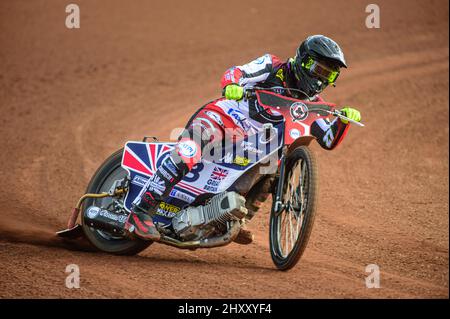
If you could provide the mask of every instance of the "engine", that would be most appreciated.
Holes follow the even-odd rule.
[[[193,207],[188,207],[180,212],[172,219],[172,223],[174,230],[179,236],[185,240],[191,240],[195,238],[203,237],[216,230],[226,229],[226,226],[228,222],[240,220],[246,216],[247,212],[245,205],[245,198],[237,193],[235,192],[225,192],[216,195],[210,199],[209,203],[203,206]]]

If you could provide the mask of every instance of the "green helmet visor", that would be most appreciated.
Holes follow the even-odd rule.
[[[323,63],[319,62],[315,60],[310,57],[308,57],[305,62],[302,62],[302,67],[307,70],[310,74],[322,80],[327,82],[329,84],[333,84],[336,80],[340,72],[339,69],[333,69],[327,65]]]

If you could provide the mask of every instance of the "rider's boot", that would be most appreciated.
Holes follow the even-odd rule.
[[[159,241],[161,236],[155,225],[153,221],[153,217],[156,213],[160,202],[153,197],[152,192],[146,191],[141,197],[139,202],[133,205],[132,209],[125,223],[125,230],[132,234],[143,239],[155,241]]]
[[[245,223],[241,228],[238,234],[234,240],[234,242],[243,245],[247,245],[252,243],[254,239],[254,236],[252,232],[246,228]]]
[[[174,162],[171,156],[168,156],[163,162],[153,176],[150,178],[145,187],[143,193],[137,202],[135,202],[131,211],[125,224],[125,228],[130,234],[134,234],[139,237],[146,240],[159,241],[161,236],[156,226],[153,221],[153,217],[156,213],[162,200],[167,197],[174,186],[182,179],[185,174],[185,171],[179,168]]]

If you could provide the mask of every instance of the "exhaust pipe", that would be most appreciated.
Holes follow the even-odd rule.
[[[228,232],[221,236],[216,237],[212,238],[208,238],[200,240],[183,242],[169,237],[162,237],[158,242],[179,248],[184,249],[210,248],[224,246],[230,243],[235,239],[239,232],[240,228],[240,222],[236,221],[231,227]]]
[[[118,214],[101,208],[96,206],[90,206],[85,210],[84,217],[84,221],[86,225],[100,230],[104,230],[114,234],[124,235],[124,228],[127,217],[127,215],[122,214]]]

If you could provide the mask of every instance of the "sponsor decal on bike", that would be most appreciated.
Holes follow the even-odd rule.
[[[308,109],[307,105],[301,102],[294,102],[290,107],[290,114],[294,122],[297,121],[301,121],[305,120],[308,116]]]
[[[154,174],[152,178],[150,181],[148,188],[149,191],[153,191],[159,195],[162,195],[163,193],[166,189],[165,183],[159,176],[155,175]]]
[[[189,141],[184,141],[179,143],[178,145],[178,149],[181,155],[187,158],[193,158],[197,153],[197,144],[193,141],[187,140]]]
[[[290,138],[296,139],[300,137],[301,135],[300,131],[298,129],[294,128],[290,130],[289,135],[292,137]]]
[[[332,144],[334,139],[334,135],[332,130],[331,128],[327,130],[327,131],[323,137],[323,141],[327,147],[331,147]]]
[[[143,187],[145,186],[149,179],[139,175],[135,175],[132,180],[131,183],[138,186]]]
[[[166,168],[175,176],[178,175],[178,170],[175,164],[173,163],[171,158],[169,158],[165,163]]]
[[[161,202],[157,210],[157,214],[165,217],[172,218],[182,209],[179,207],[165,202]]]
[[[173,189],[170,194],[171,197],[176,198],[189,203],[194,201],[195,197],[192,196],[180,191]]]
[[[101,210],[100,208],[95,206],[92,206],[87,209],[87,216],[92,219],[93,219],[98,216]]]
[[[222,168],[216,167],[215,167],[212,172],[204,187],[205,190],[213,192],[216,192],[222,180],[226,178],[228,175],[228,170]]]
[[[211,111],[205,111],[205,114],[222,127],[224,127],[224,124],[220,115],[215,112]]]
[[[111,220],[116,221],[120,223],[125,223],[127,216],[122,214],[120,215],[114,214],[106,210],[101,210],[100,212],[100,216],[104,217]]]
[[[256,147],[252,145],[254,144],[252,142],[242,141],[241,145],[240,145],[244,151],[248,151],[257,154],[261,154],[264,152]]]
[[[171,180],[173,179],[173,176],[167,172],[167,170],[162,166],[160,166],[158,170],[166,179],[170,181]]]

